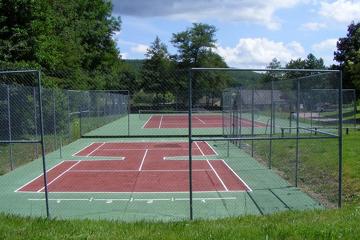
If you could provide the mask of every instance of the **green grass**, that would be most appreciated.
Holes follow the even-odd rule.
[[[126,223],[110,221],[70,220],[72,221],[58,220],[47,220],[36,218],[23,218],[0,215],[0,238],[3,239],[157,239],[214,239],[218,240],[227,239],[335,239],[358,239],[360,236],[360,229],[358,225],[360,221],[360,208],[356,207],[349,207],[339,210],[312,211],[304,212],[285,212],[261,217],[253,216],[215,220],[189,222],[189,221],[166,223],[156,223],[146,222]]]

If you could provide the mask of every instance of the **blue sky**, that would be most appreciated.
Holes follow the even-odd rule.
[[[113,15],[122,17],[122,30],[114,35],[123,59],[143,59],[147,48],[157,35],[167,45],[169,51],[172,55],[176,50],[171,45],[170,41],[172,34],[182,31],[191,26],[193,22],[200,22],[214,25],[217,29],[216,37],[217,41],[216,51],[225,59],[229,66],[243,68],[250,67],[263,68],[275,57],[284,64],[291,59],[305,58],[307,54],[312,53],[318,57],[322,57],[327,65],[333,64],[333,53],[336,48],[336,41],[347,34],[347,26],[353,21],[360,22],[360,0],[266,0],[133,0],[113,0],[114,7]]]

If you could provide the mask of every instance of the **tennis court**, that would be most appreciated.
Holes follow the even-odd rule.
[[[188,128],[188,120],[189,118],[186,112],[181,114],[175,112],[172,114],[165,113],[161,114],[151,114],[148,119],[143,126],[143,128],[184,128]],[[192,128],[222,128],[224,125],[224,121],[230,121],[225,119],[221,114],[214,114],[210,112],[206,114],[207,113],[200,114],[194,113],[192,116]],[[241,118],[243,119],[237,119],[238,123],[236,124],[241,125],[245,128],[251,128],[252,124],[252,121],[247,119]],[[253,127],[260,128],[266,127],[265,123],[255,122]]]
[[[73,161],[75,160],[63,161],[48,171],[48,188],[49,192],[186,192],[189,186],[188,177],[188,162],[183,160],[176,160],[177,157],[186,157],[188,153],[188,144],[184,142],[162,143],[158,142],[126,143],[93,143],[73,156],[84,157],[84,160]],[[250,189],[236,173],[221,159],[207,160],[196,161],[193,166],[193,189],[200,192],[211,191],[250,191]],[[217,156],[216,152],[205,142],[195,142],[193,150],[194,156],[200,156],[204,157]],[[40,176],[16,191],[21,192],[40,192],[44,191],[43,180],[43,176]],[[85,157],[110,157],[114,160],[91,160],[87,161]],[[170,157],[174,158],[171,160],[165,160]]]

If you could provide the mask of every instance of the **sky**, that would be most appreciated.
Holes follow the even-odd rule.
[[[123,59],[145,59],[144,53],[157,36],[167,45],[170,53],[175,54],[176,50],[170,43],[173,33],[181,32],[192,26],[194,22],[214,25],[217,30],[216,34],[217,44],[216,52],[221,55],[230,67],[245,68],[264,68],[276,57],[283,65],[292,59],[305,58],[310,53],[325,60],[325,65],[333,64],[333,54],[336,49],[336,43],[339,38],[346,36],[348,25],[352,22],[360,22],[360,0],[232,0],[113,0],[113,16],[121,16],[122,24],[121,31],[117,32],[113,36]]]

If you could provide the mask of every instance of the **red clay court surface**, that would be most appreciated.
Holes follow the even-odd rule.
[[[64,161],[55,166],[47,172],[48,180],[48,192],[103,192],[108,193],[112,192],[116,193],[125,192],[185,192],[189,191],[188,173],[188,161],[184,160],[165,160],[167,156],[172,158],[188,156],[188,142],[182,142],[163,143],[159,142],[137,142],[135,143],[94,143],[73,155],[80,157],[113,157],[113,160],[74,160]],[[193,160],[193,191],[202,192],[207,192],[248,191],[252,191],[241,178],[222,160]],[[18,189],[17,192],[44,192],[43,176],[41,175]],[[194,156],[216,156],[216,152],[205,142],[194,142],[193,147],[193,152]]]
[[[188,128],[188,116],[184,115],[178,115],[152,115],[144,125],[143,128]],[[193,128],[223,128],[223,121],[222,116],[210,115],[200,115],[198,116],[192,116],[192,124]],[[238,120],[242,127],[251,127],[253,123],[249,120],[245,119]],[[264,123],[255,122],[254,125],[255,128],[259,128],[266,127]]]

